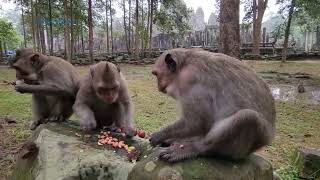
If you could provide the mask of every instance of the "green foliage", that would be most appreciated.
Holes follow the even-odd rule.
[[[155,19],[157,27],[163,32],[166,33],[170,34],[171,36],[176,38],[181,39],[186,32],[192,28],[188,25],[189,17],[190,19],[189,15],[192,9],[188,9],[185,3],[181,0],[167,0],[169,1],[164,1],[162,5],[161,4],[160,9],[157,13],[156,11]]]
[[[14,49],[20,44],[21,40],[21,38],[17,33],[12,24],[13,23],[8,22],[8,20],[3,18],[0,18],[0,43],[5,43],[8,49]]]
[[[280,177],[282,180],[298,180],[300,179],[299,176],[297,168],[296,168],[293,166],[286,166],[288,167],[281,168],[277,170],[276,171],[276,172]]]

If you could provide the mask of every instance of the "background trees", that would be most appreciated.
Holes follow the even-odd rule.
[[[21,42],[21,38],[17,33],[15,29],[13,28],[12,23],[8,22],[8,20],[3,18],[0,18],[0,60],[2,60],[3,55],[3,51],[6,51],[7,49],[11,49],[15,47]]]
[[[240,35],[239,16],[240,0],[220,0],[220,13],[219,17],[220,25],[219,49],[219,52],[235,57],[239,57],[240,55]]]
[[[245,7],[246,14],[242,22],[239,22],[239,1],[223,0],[213,0],[212,3],[216,5],[216,12],[211,14],[209,20],[205,19],[202,8],[194,9],[189,9],[183,0],[92,0],[88,1],[62,0],[15,0],[18,12],[22,13],[12,22],[21,20],[17,28],[23,38],[22,47],[32,47],[36,50],[49,54],[62,55],[69,61],[75,59],[77,53],[89,53],[92,62],[94,58],[93,52],[112,54],[125,50],[130,55],[130,59],[140,59],[152,54],[152,48],[166,49],[175,47],[208,46],[212,48],[219,48],[219,51],[239,58],[241,43],[252,43],[252,54],[259,55],[261,42],[266,41],[266,37],[262,38],[261,27],[267,27],[266,22],[263,22],[264,13],[268,4],[268,0],[241,0]],[[292,13],[291,27],[287,28],[291,0],[279,0],[278,2],[281,6],[281,11],[279,15],[281,22],[274,17],[269,18],[274,25],[267,28],[269,42],[275,43],[279,47],[284,47],[283,57],[286,57],[286,48],[299,36],[305,32],[307,40],[309,32],[317,31],[317,47],[320,47],[319,5],[318,0],[296,0]],[[246,24],[247,35],[251,37],[247,40],[240,43],[240,24]],[[306,51],[315,46],[305,43]]]

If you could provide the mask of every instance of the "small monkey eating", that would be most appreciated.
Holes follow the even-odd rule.
[[[175,162],[199,156],[219,156],[235,160],[244,158],[256,150],[270,143],[274,137],[275,129],[275,108],[274,99],[266,83],[252,70],[243,63],[236,59],[223,54],[206,52],[201,50],[173,49],[164,52],[158,59],[153,67],[152,74],[156,76],[158,84],[158,90],[174,98],[181,110],[181,114],[177,121],[155,133],[151,135],[150,141],[151,145],[155,146],[165,144],[170,146],[164,147],[160,150],[159,158],[171,162]]]
[[[32,107],[33,117],[30,125],[30,129],[33,130],[46,119],[50,121],[63,121],[71,116],[72,112],[72,106],[74,102],[79,82],[78,75],[74,67],[68,62],[60,58],[52,56],[47,56],[28,48],[16,50],[16,57],[13,61],[11,66],[16,70],[16,76],[17,80],[15,84],[15,90],[21,93],[32,93]]]
[[[81,82],[79,91],[76,98],[76,101],[73,107],[75,114],[80,117],[81,121],[80,122],[83,130],[88,131],[105,126],[112,126],[120,128],[123,128],[125,134],[130,137],[134,136],[135,132],[132,122],[132,104],[124,77],[117,66],[108,62],[101,62],[94,65],[90,68],[90,72]]]

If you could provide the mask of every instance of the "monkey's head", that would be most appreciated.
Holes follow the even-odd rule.
[[[115,65],[111,63],[107,62],[101,62],[91,67],[90,71],[92,79],[92,85],[95,92],[98,97],[99,98],[105,102],[109,104],[116,102],[119,96],[120,84],[121,86],[120,79],[121,81],[120,69]]]
[[[181,67],[183,57],[181,56],[183,55],[185,50],[181,49],[175,49],[173,50],[167,51],[162,54],[157,60],[155,64],[152,69],[152,74],[156,76],[157,78],[158,86],[158,90],[175,98],[176,94],[175,89],[176,86],[174,81],[177,77]]]
[[[16,71],[16,78],[19,80],[23,80],[28,84],[33,84],[37,82],[38,80],[38,71],[40,70],[47,58],[46,56],[39,53],[35,52],[31,49],[27,48],[23,49],[18,49],[16,52],[16,56],[11,65]]]

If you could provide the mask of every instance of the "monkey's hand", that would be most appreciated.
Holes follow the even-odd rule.
[[[151,145],[154,146],[156,146],[162,143],[163,141],[163,137],[161,132],[155,132],[157,133],[153,133],[150,138],[149,140]]]
[[[24,83],[19,83],[21,84],[17,84],[15,87],[15,90],[20,93],[24,93],[28,92],[27,89],[27,87],[28,85]]]
[[[130,138],[134,136],[135,134],[135,130],[131,127],[127,127],[129,128],[125,128],[124,131],[124,132],[128,138]]]
[[[80,126],[81,124],[81,128],[85,131],[90,131],[96,128],[97,126],[97,124],[95,120],[94,119],[90,120],[88,119],[84,121],[81,121]]]

